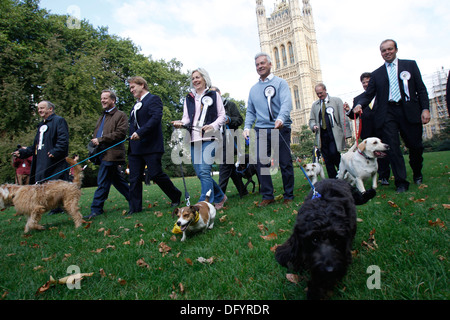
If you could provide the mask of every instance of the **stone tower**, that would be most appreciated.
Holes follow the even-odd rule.
[[[287,81],[291,90],[293,105],[291,116],[293,121],[292,130],[299,132],[302,125],[308,124],[311,106],[317,98],[314,88],[316,84],[322,81],[322,77],[318,51],[316,35],[310,2],[309,0],[303,0],[303,8],[300,7],[299,0],[278,0],[273,13],[267,17],[263,0],[256,0],[256,11],[259,33],[261,51],[269,54],[272,59],[272,72]]]

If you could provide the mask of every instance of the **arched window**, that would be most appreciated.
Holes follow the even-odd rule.
[[[288,48],[290,60],[290,63],[293,64],[295,63],[294,53],[292,43],[289,42],[288,44]]]
[[[298,86],[294,86],[294,92],[295,106],[297,110],[300,110],[301,105],[300,104],[300,98]]]
[[[274,48],[274,53],[276,65],[276,69],[280,69],[280,62],[279,51],[277,47]]]
[[[283,66],[287,66],[287,56],[286,49],[284,45],[282,45],[281,48],[283,62]]]

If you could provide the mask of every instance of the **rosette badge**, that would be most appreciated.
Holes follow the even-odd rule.
[[[404,71],[400,73],[400,78],[403,82],[404,89],[405,95],[406,102],[410,100],[410,96],[409,91],[408,82],[411,78],[411,76],[410,72],[406,71]]]
[[[142,106],[142,102],[138,102],[134,105],[131,116],[134,116],[135,120],[135,126],[138,128],[140,128],[137,118],[137,112]]]
[[[272,112],[271,103],[271,99],[276,95],[276,91],[275,87],[271,86],[267,86],[264,91],[264,94],[267,99],[268,103],[268,107],[270,119],[272,121],[274,121],[274,117]]]
[[[42,125],[39,130],[40,132],[39,142],[38,146],[38,150],[41,150],[43,146],[43,137],[45,132],[47,131],[48,127],[47,125]]]
[[[202,106],[203,104],[201,116],[197,126],[202,127],[204,123],[208,107],[213,105],[213,99],[209,96],[204,96],[201,100]]]
[[[202,103],[204,107],[208,107],[212,105],[213,104],[213,100],[212,98],[208,96],[204,96],[202,99]]]

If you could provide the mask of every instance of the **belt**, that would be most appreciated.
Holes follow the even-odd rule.
[[[398,106],[402,105],[402,100],[400,100],[397,102],[396,102],[392,100],[388,101],[388,103],[389,105]]]

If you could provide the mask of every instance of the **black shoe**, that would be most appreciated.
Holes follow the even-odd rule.
[[[179,202],[172,202],[170,205],[170,207],[178,207],[180,205],[181,201],[177,201]]]
[[[54,209],[49,212],[48,215],[53,215],[62,213],[65,211],[61,208],[56,208],[58,209]]]
[[[388,186],[389,184],[389,182],[387,178],[381,178],[380,180],[379,178],[379,182],[381,185]]]
[[[415,178],[413,179],[415,184],[417,185],[421,185],[423,182],[423,177],[421,176],[417,178]]]
[[[240,198],[242,198],[248,195],[249,193],[246,189],[241,195],[240,193]]]
[[[103,213],[91,213],[90,215],[83,217],[83,219],[88,220],[90,220],[102,214]]]
[[[396,192],[399,193],[403,193],[407,191],[408,191],[408,187],[403,185],[398,187],[397,188]]]

